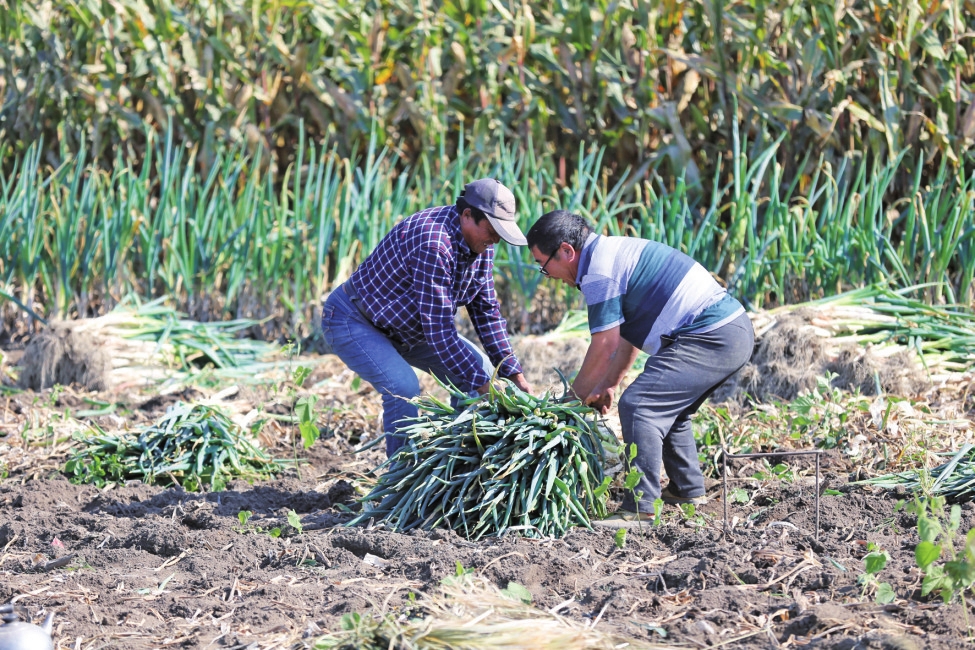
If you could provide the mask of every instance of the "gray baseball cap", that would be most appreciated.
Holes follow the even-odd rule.
[[[464,188],[463,196],[469,205],[484,212],[493,227],[500,237],[509,243],[521,246],[527,245],[527,241],[517,224],[515,211],[516,207],[514,195],[508,188],[495,179],[489,178],[483,178],[468,183]]]

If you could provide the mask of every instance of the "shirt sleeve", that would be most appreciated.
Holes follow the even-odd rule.
[[[425,339],[435,352],[445,368],[456,377],[461,378],[459,388],[465,391],[471,391],[487,383],[490,379],[482,366],[480,357],[461,341],[454,319],[454,307],[450,291],[453,264],[452,253],[446,244],[434,240],[424,242],[414,250],[417,257],[413,272],[413,283],[415,298]]]
[[[497,368],[500,363],[499,376],[510,377],[523,372],[522,368],[514,354],[508,337],[506,320],[502,316],[494,285],[492,256],[489,261],[486,265],[481,290],[475,294],[467,309],[474,328],[492,363]]]
[[[587,306],[589,327],[592,334],[608,330],[621,325],[625,322],[622,307],[622,298],[619,285],[614,279],[599,276],[587,276],[581,287]]]

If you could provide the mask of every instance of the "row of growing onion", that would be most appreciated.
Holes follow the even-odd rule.
[[[250,164],[242,149],[221,152],[205,177],[197,176],[196,151],[178,147],[167,138],[155,142],[139,168],[120,158],[101,168],[82,156],[54,169],[45,168],[36,147],[20,160],[9,161],[9,150],[0,150],[0,167],[15,170],[0,179],[0,310],[32,309],[60,316],[103,313],[131,293],[148,299],[167,294],[194,320],[279,317],[273,326],[288,331],[311,327],[314,309],[324,293],[343,280],[399,218],[423,207],[451,202],[462,184],[473,177],[494,175],[516,190],[523,228],[543,212],[559,206],[588,216],[602,233],[643,235],[679,247],[727,280],[736,293],[755,306],[809,299],[880,281],[899,288],[926,282],[925,302],[972,303],[975,268],[975,176],[960,178],[943,166],[933,186],[920,187],[920,174],[910,197],[891,197],[888,184],[898,161],[875,167],[848,158],[836,171],[824,162],[805,189],[786,182],[775,159],[776,143],[735,149],[732,181],[704,201],[681,182],[668,191],[651,170],[650,180],[626,179],[609,188],[601,151],[580,152],[578,168],[563,184],[556,161],[509,148],[470,152],[462,146],[449,160],[446,150],[431,153],[411,175],[395,173],[390,154],[372,138],[361,159],[343,159],[324,147],[303,142],[297,159],[282,169]],[[515,313],[520,308],[527,324],[531,300],[540,282],[528,251],[499,246],[497,262]]]

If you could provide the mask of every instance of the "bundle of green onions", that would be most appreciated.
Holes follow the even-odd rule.
[[[244,434],[242,429],[217,406],[176,402],[160,420],[138,433],[107,434],[96,426],[95,434],[78,436],[84,447],[67,460],[64,471],[74,483],[93,483],[100,487],[108,483],[136,479],[149,483],[180,485],[192,491],[208,486],[214,490],[222,490],[230,478],[253,480],[269,478],[282,469],[282,462],[273,460]]]
[[[908,297],[937,285],[918,285],[893,291],[881,283],[810,302],[783,306],[766,312],[751,315],[758,338],[773,324],[778,315],[802,309],[816,313],[810,323],[824,339],[836,347],[850,343],[873,346],[875,354],[894,354],[906,348],[916,351],[927,369],[940,369],[951,372],[963,372],[975,366],[975,313],[969,307],[956,305],[933,305]]]
[[[200,322],[187,320],[182,313],[164,304],[165,297],[143,304],[132,298],[122,302],[107,315],[84,322],[86,327],[94,330],[100,334],[127,340],[151,343],[157,351],[164,351],[168,353],[170,363],[184,370],[196,365],[209,363],[218,368],[234,368],[251,364],[267,356],[275,350],[274,346],[265,342],[237,337],[238,333],[258,325],[258,321],[243,319],[228,321]]]
[[[966,443],[949,461],[929,470],[903,472],[884,475],[852,483],[852,485],[871,485],[886,489],[894,489],[900,487],[913,492],[922,491],[929,496],[942,496],[952,502],[975,501],[975,446]]]
[[[348,525],[355,525],[371,520],[382,521],[395,531],[449,527],[469,539],[503,535],[512,530],[530,537],[560,537],[573,525],[590,527],[589,513],[604,518],[606,495],[610,480],[603,472],[604,457],[618,451],[616,436],[599,425],[593,410],[577,401],[561,401],[546,393],[538,398],[522,391],[506,379],[503,390],[492,389],[487,395],[472,398],[445,386],[459,402],[456,409],[430,395],[415,399],[422,414],[400,431],[408,440],[380,469],[388,469],[362,502],[374,502]],[[362,448],[378,443],[381,437]]]

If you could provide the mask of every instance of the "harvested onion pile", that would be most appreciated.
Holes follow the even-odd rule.
[[[73,483],[93,483],[101,488],[108,483],[137,479],[149,484],[180,485],[191,492],[204,489],[223,490],[230,479],[240,478],[250,481],[271,478],[282,469],[282,463],[272,459],[261,449],[217,406],[176,402],[160,420],[138,433],[107,434],[96,427],[94,433],[80,436],[83,447],[66,462],[65,471]]]
[[[387,469],[363,502],[375,502],[348,525],[356,525],[371,520],[382,521],[395,531],[449,527],[470,540],[515,531],[530,537],[561,537],[572,525],[590,527],[589,514],[604,518],[606,494],[610,480],[603,472],[604,453],[615,461],[619,457],[616,437],[598,423],[595,411],[577,401],[557,401],[548,393],[536,398],[506,381],[505,389],[474,398],[455,392],[457,410],[429,395],[415,399],[422,412],[414,422],[401,430],[408,442],[382,466]]]
[[[900,487],[909,491],[933,497],[940,496],[953,503],[975,501],[975,445],[968,443],[952,455],[950,460],[934,468],[919,471],[913,470],[879,476],[851,483],[851,485],[871,485],[890,490]]]

